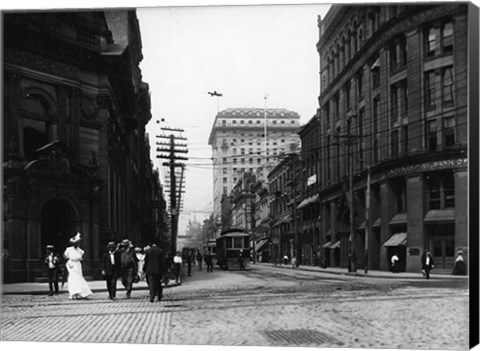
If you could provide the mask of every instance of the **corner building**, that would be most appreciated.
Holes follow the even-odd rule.
[[[391,255],[398,253],[402,271],[420,272],[422,252],[427,249],[434,255],[435,271],[451,272],[457,250],[461,249],[468,260],[467,231],[467,134],[468,130],[467,107],[468,48],[467,43],[468,5],[464,4],[433,5],[351,6],[334,5],[323,20],[319,19],[319,40],[317,47],[320,58],[321,91],[319,97],[320,114],[320,190],[322,223],[320,245],[331,266],[347,267],[350,253],[356,252],[357,268],[389,270]],[[353,179],[354,239],[350,241],[349,186],[349,159],[353,164]]]
[[[217,223],[220,223],[222,197],[229,194],[235,185],[242,177],[244,173],[253,172],[266,162],[276,162],[280,156],[291,152],[299,147],[300,141],[298,134],[300,116],[295,112],[283,109],[229,108],[218,113],[212,127],[209,139],[209,144],[212,148],[213,174],[213,184],[214,200],[213,205]]]
[[[102,11],[6,13],[4,17],[4,32],[3,95],[4,99],[3,134],[3,247],[9,254],[4,266],[4,282],[34,281],[46,274],[44,260],[45,246],[50,243],[62,255],[70,239],[78,230],[83,236],[82,247],[85,251],[83,270],[86,277],[101,279],[101,257],[108,241],[129,238],[139,246],[154,238],[162,240],[166,229],[164,220],[165,204],[157,172],[152,169],[148,136],[145,132],[145,126],[151,118],[149,88],[148,84],[142,81],[139,64],[142,59],[140,30],[135,11],[125,10]]]

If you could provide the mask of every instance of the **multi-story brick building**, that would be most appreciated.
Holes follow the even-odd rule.
[[[467,253],[467,135],[468,131],[467,106],[468,49],[467,44],[468,4],[427,4],[423,5],[353,6],[334,5],[324,19],[319,21],[319,40],[317,47],[320,58],[321,91],[319,97],[320,142],[319,155],[321,164],[319,176],[322,226],[319,240],[325,254],[330,258],[330,265],[347,267],[349,255],[355,251],[357,266],[385,270],[389,269],[389,259],[395,252],[399,255],[403,270],[420,272],[422,252],[427,249],[433,253],[436,270],[451,271],[457,250]],[[349,177],[349,159],[352,163],[354,216],[350,216]],[[350,217],[352,217],[354,236],[350,236]]]
[[[45,245],[51,244],[62,254],[70,238],[79,231],[83,234],[82,247],[85,251],[84,274],[97,278],[101,277],[100,260],[107,241],[129,237],[138,245],[152,239],[163,239],[165,204],[157,172],[153,171],[149,153],[149,142],[144,127],[151,117],[148,84],[142,82],[139,64],[142,58],[140,33],[135,10],[103,11],[4,13],[4,34],[4,103],[3,226],[3,246],[9,253],[8,265],[4,265],[6,281],[31,281],[42,275],[45,270],[43,259]]]
[[[224,194],[229,194],[233,187],[244,173],[253,172],[264,163],[270,161],[276,161],[280,155],[288,153],[299,146],[299,139],[296,133],[299,127],[299,121],[300,117],[297,113],[283,109],[230,108],[219,112],[216,117],[209,138],[209,144],[212,148],[213,171],[214,213],[220,224],[221,208],[221,199]]]

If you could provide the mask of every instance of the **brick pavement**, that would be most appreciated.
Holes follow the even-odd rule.
[[[135,291],[131,300],[121,298],[116,301],[109,301],[105,292],[98,292],[88,301],[68,301],[65,295],[53,296],[7,295],[3,297],[2,320],[2,340],[137,343],[208,345],[245,345],[270,346],[275,345],[337,347],[426,348],[454,349],[466,348],[468,344],[468,290],[447,288],[418,288],[406,286],[396,280],[390,288],[390,281],[365,282],[357,277],[330,276],[330,279],[310,279],[311,272],[298,273],[299,278],[288,275],[273,276],[260,267],[247,273],[216,271],[212,274],[197,271],[181,285],[164,291],[164,302],[149,304],[146,290]]]

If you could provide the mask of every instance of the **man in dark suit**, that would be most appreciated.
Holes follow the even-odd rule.
[[[431,258],[431,253],[427,250],[425,250],[425,252],[422,257],[422,268],[423,268],[426,279],[429,279],[430,277],[430,272],[434,267],[434,262],[432,256]]]
[[[150,302],[153,303],[156,295],[159,301],[162,299],[163,290],[161,280],[162,282],[162,277],[166,270],[166,266],[164,257],[164,253],[154,242],[151,248],[145,253],[144,271],[146,275],[149,287],[150,295]]]
[[[120,273],[120,267],[121,261],[120,252],[116,248],[116,244],[113,242],[108,242],[107,247],[108,251],[104,253],[102,261],[102,275],[106,281],[107,287],[109,294],[109,299],[115,300],[116,296],[116,292],[117,280]]]

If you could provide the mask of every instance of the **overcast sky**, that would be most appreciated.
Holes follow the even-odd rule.
[[[190,219],[202,221],[212,212],[213,191],[211,149],[207,141],[218,109],[242,107],[263,108],[266,94],[267,108],[284,108],[300,113],[301,123],[305,123],[316,113],[319,90],[319,61],[315,46],[318,40],[317,18],[326,14],[329,4],[312,5],[205,6],[201,7],[168,7],[138,8],[137,13],[141,32],[144,58],[140,66],[144,81],[150,85],[153,117],[148,129],[152,143],[160,133],[160,126],[183,128],[189,149],[186,176],[186,191],[184,201],[184,210],[180,218],[180,235]],[[162,168],[161,164],[164,160],[155,158],[155,148],[152,144],[152,157],[157,167]],[[216,90],[224,95],[220,98],[212,97],[207,92]],[[165,122],[158,123],[163,118]]]

